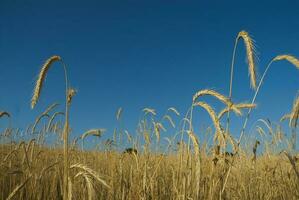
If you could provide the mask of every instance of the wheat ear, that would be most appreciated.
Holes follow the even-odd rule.
[[[47,60],[42,67],[38,76],[38,78],[36,82],[35,87],[31,101],[31,108],[33,109],[35,106],[39,98],[43,85],[43,83],[46,77],[48,71],[52,64],[53,63],[56,61],[60,61],[62,59],[58,56],[53,56]]]
[[[244,41],[246,49],[246,53],[247,57],[249,71],[250,77],[250,81],[252,88],[256,89],[256,76],[255,57],[255,48],[253,39],[250,36],[247,31],[242,30],[244,31],[240,31],[237,37],[237,42],[241,37]]]
[[[234,104],[233,107],[236,107],[238,109],[242,109],[255,108],[256,106],[256,104],[242,103],[238,104]],[[223,109],[218,115],[219,121],[230,109],[231,108],[227,107]],[[234,112],[238,115],[242,115],[242,113]]]
[[[295,101],[293,105],[293,107],[292,111],[290,115],[290,126],[294,128],[297,126],[298,119],[299,113],[299,96],[298,96]]]

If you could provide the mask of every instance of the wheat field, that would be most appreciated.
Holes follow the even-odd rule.
[[[58,110],[58,103],[50,104],[28,127],[22,128],[8,126],[1,130],[0,163],[0,199],[36,200],[61,199],[65,200],[78,199],[122,199],[162,199],[180,199],[184,200],[207,199],[299,199],[299,156],[296,150],[296,146],[299,110],[299,97],[293,94],[294,100],[291,110],[287,113],[281,113],[281,120],[275,123],[267,119],[254,119],[258,122],[254,128],[254,134],[248,134],[248,122],[252,112],[258,112],[258,96],[264,80],[274,62],[287,61],[290,66],[299,69],[299,60],[290,54],[275,55],[259,78],[257,75],[255,45],[250,35],[245,31],[241,31],[236,36],[230,69],[230,82],[226,85],[230,93],[222,94],[215,90],[203,88],[190,97],[190,107],[185,114],[171,106],[162,117],[158,117],[158,112],[152,108],[141,109],[141,115],[135,133],[121,128],[115,129],[105,141],[101,141],[103,134],[108,134],[105,128],[91,129],[79,136],[74,136],[69,118],[73,98],[80,94],[70,86],[67,67],[61,56],[53,56],[44,62],[38,74],[31,101],[31,108],[35,110],[41,95],[47,96],[43,88],[48,71],[55,65],[63,67],[65,82],[65,97],[63,110]],[[238,44],[242,42],[245,47],[250,81],[247,85],[253,90],[254,96],[246,102],[234,102],[233,87],[235,60]],[[193,119],[193,113],[201,108],[211,120],[211,125],[200,132],[195,131],[200,121]],[[242,119],[242,130],[238,133],[231,133],[232,114]],[[216,110],[213,105],[205,100],[205,96],[210,96],[223,105],[221,110]],[[13,119],[13,114],[8,111],[0,111],[0,120]],[[116,111],[115,120],[117,124],[122,118],[123,107]],[[98,144],[93,148],[89,148],[87,138],[93,139]],[[47,141],[48,136],[54,138],[52,142]],[[200,139],[199,135],[205,135],[204,139]]]

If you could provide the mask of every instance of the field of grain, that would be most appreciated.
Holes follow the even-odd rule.
[[[32,110],[39,103],[39,99],[42,93],[46,96],[43,86],[47,73],[56,61],[64,69],[65,85],[65,109],[61,111],[57,110],[58,103],[54,103],[39,115],[36,120],[24,128],[13,127],[9,124],[1,131],[0,162],[0,199],[30,199],[34,200],[59,199],[108,199],[215,199],[299,199],[299,157],[297,153],[296,146],[299,110],[299,97],[294,94],[294,102],[289,113],[282,113],[281,120],[274,123],[267,119],[256,119],[255,135],[247,134],[248,122],[251,112],[258,112],[257,101],[260,89],[263,85],[263,81],[274,62],[287,61],[290,66],[299,69],[299,60],[291,55],[275,55],[259,78],[255,64],[256,55],[254,43],[247,31],[240,31],[236,38],[230,70],[230,83],[227,84],[229,94],[222,94],[212,89],[203,88],[190,97],[190,108],[186,113],[182,113],[174,107],[170,107],[161,119],[156,117],[157,111],[152,108],[144,108],[135,132],[130,132],[121,128],[116,129],[110,138],[101,143],[92,149],[88,148],[87,138],[99,139],[105,133],[105,129],[91,129],[76,138],[72,137],[72,126],[69,122],[69,111],[72,105],[72,100],[78,95],[76,90],[70,86],[67,68],[61,56],[53,56],[44,62],[38,75],[31,102]],[[233,102],[234,62],[238,44],[244,44],[246,49],[246,55],[250,80],[249,86],[254,92],[254,96],[246,102]],[[211,120],[212,125],[200,133],[193,128],[201,122],[193,119],[193,112],[198,109],[204,110]],[[242,130],[238,133],[231,134],[231,115],[235,115],[243,119]],[[210,96],[223,104],[222,110],[217,110],[208,102],[203,100],[205,96]],[[1,120],[13,118],[13,114],[8,111],[0,111]],[[115,121],[120,121],[122,117],[122,108],[116,111]],[[206,139],[200,141],[199,134],[207,135]],[[51,143],[44,141],[49,137],[55,138]],[[166,131],[172,137],[164,137]],[[167,131],[165,124],[173,129]]]

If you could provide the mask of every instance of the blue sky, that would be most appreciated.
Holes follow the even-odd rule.
[[[45,60],[52,55],[60,55],[68,66],[71,85],[78,90],[78,94],[74,99],[71,111],[71,123],[75,134],[79,134],[90,128],[102,127],[107,128],[109,135],[116,124],[115,113],[119,106],[124,108],[124,126],[133,132],[143,107],[151,107],[156,109],[158,113],[164,113],[168,107],[175,106],[183,115],[190,105],[193,94],[200,89],[211,88],[228,95],[229,71],[235,37],[240,30],[247,30],[255,40],[259,54],[258,68],[261,75],[270,59],[276,55],[288,53],[299,57],[299,24],[298,1],[270,2],[263,1],[183,1],[83,1],[22,1],[0,0],[0,88],[1,94],[0,109],[9,111],[12,115],[13,126],[24,127],[30,122],[50,104],[54,102],[63,102],[63,72],[60,66],[56,65],[49,71],[40,101],[34,110],[30,110],[30,99],[38,71]],[[267,117],[277,122],[281,115],[289,111],[298,89],[299,79],[299,71],[285,61],[274,64],[265,80],[265,83],[257,100],[258,109],[251,118],[255,120]],[[249,87],[249,80],[243,42],[238,45],[233,93],[235,102],[249,101],[253,94]],[[195,124],[210,124],[209,119],[201,109],[195,112]],[[233,123],[237,130],[241,121],[236,119]],[[6,127],[7,121],[3,120],[0,123],[1,128]]]

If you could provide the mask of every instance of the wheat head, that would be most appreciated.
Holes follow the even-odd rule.
[[[242,30],[244,31],[240,31],[237,37],[237,41],[238,40],[241,38],[243,39],[245,44],[247,57],[248,64],[250,77],[250,82],[253,89],[256,89],[256,76],[255,57],[255,48],[253,39],[250,36],[247,31]]]
[[[276,56],[273,60],[274,61],[286,60],[292,64],[298,69],[299,69],[299,60],[295,57],[291,55],[280,55]]]
[[[293,107],[292,111],[290,115],[290,124],[292,127],[296,127],[297,125],[299,113],[299,96],[298,96],[295,101],[293,105]]]
[[[46,77],[48,71],[51,66],[52,63],[56,61],[60,61],[62,59],[58,56],[52,56],[46,61],[42,67],[38,76],[38,78],[36,82],[35,87],[31,101],[31,108],[33,109],[35,106],[38,100],[42,89],[43,83]]]

